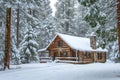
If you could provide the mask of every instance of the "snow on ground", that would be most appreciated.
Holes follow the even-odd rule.
[[[0,72],[0,80],[120,80],[120,63],[100,63],[84,64],[75,64],[59,63],[40,63],[42,64],[38,63],[40,64],[25,64],[17,66],[11,66],[12,68],[11,70],[1,71]]]

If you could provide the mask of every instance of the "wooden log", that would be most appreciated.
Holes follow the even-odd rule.
[[[118,34],[118,38],[119,50],[119,58],[120,56],[120,0],[117,0],[117,12],[118,20],[117,24]]]
[[[11,8],[7,8],[6,13],[6,22],[5,35],[5,52],[4,65],[4,69],[8,68],[9,70],[10,66],[10,41],[11,27]]]
[[[18,3],[17,16],[17,22],[16,27],[17,31],[16,32],[17,43],[16,44],[18,49],[19,45],[19,23],[20,19],[19,14],[20,13],[19,8],[19,3]]]

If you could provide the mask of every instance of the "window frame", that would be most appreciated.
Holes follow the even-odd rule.
[[[87,58],[91,58],[91,53],[89,52],[85,52],[86,59]]]
[[[102,53],[98,52],[97,55],[97,57],[100,61],[102,58]]]
[[[63,45],[63,41],[61,40],[59,40],[57,45],[58,47],[62,47]]]

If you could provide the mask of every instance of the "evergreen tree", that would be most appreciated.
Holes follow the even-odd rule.
[[[87,21],[84,21],[84,17],[85,17],[87,13],[85,12],[87,12],[86,8],[82,6],[82,5],[77,2],[77,4],[75,4],[79,6],[76,6],[76,7],[75,12],[76,12],[75,19],[75,23],[74,21],[75,25],[73,31],[73,33],[77,36],[83,37],[81,36],[85,37],[88,30],[89,25],[85,22]]]
[[[46,46],[50,41],[54,35],[54,19],[52,15],[52,9],[50,7],[50,1],[48,0],[12,0],[14,1],[8,0],[3,0],[1,1],[0,2],[0,11],[1,9],[0,16],[0,33],[1,31],[0,38],[0,56],[0,66],[4,61],[4,51],[5,45],[4,47],[5,36],[6,14],[6,8],[11,7],[12,14],[11,17],[12,17],[11,20],[11,60],[13,64],[18,64],[20,61],[20,57],[25,53],[21,53],[21,51],[23,47],[21,45],[23,41],[24,35],[26,35],[27,29],[31,27],[35,37],[36,36],[38,37],[34,38],[39,44],[39,48],[41,48],[46,47]],[[21,43],[19,46],[20,41]]]
[[[119,48],[118,48],[119,50],[119,54],[118,54],[120,58],[120,0],[117,0],[117,18],[118,16],[117,20],[118,19],[117,23],[118,35],[118,40]]]
[[[112,50],[112,45],[113,47],[114,42],[116,42],[117,38],[117,34],[116,21],[117,23],[116,14],[116,0],[79,0],[81,4],[82,5],[87,8],[88,12],[86,13],[89,13],[85,16],[84,20],[90,25],[89,31],[90,29],[89,34],[92,32],[93,32],[97,35],[98,39],[97,37],[98,41],[97,42],[99,43],[98,47],[107,48],[109,52],[108,53],[114,52],[110,50]]]
[[[71,31],[73,30],[75,26],[74,21],[75,23],[75,18],[74,20],[75,16],[75,12],[74,14],[75,10],[75,4],[76,0],[58,0],[56,4],[57,12],[56,10],[55,18],[57,23],[56,24],[56,31],[58,31],[62,33],[73,34],[75,34]]]
[[[4,20],[1,15],[1,12],[0,14],[0,64],[1,68],[3,68],[4,56],[4,52],[5,48],[4,45],[5,41],[4,43],[5,37],[4,38],[5,35],[5,30],[4,25],[5,27],[4,22]]]
[[[39,44],[39,48],[43,48],[46,47],[54,35],[54,19],[52,15],[52,10],[50,6],[50,1],[48,0],[36,0],[36,5],[37,3],[38,8],[34,9],[34,11],[33,16],[39,20],[39,23],[35,26],[38,27],[34,30],[38,32],[35,34],[37,34],[37,38],[36,39]]]
[[[6,14],[5,16],[6,11],[5,6],[4,7],[3,2],[0,2],[0,70],[2,68],[3,70],[4,64],[4,57],[5,43],[5,21],[6,19],[5,18]]]
[[[19,48],[18,50],[16,43],[17,45],[15,30],[14,32],[14,28],[12,28],[11,33],[12,34],[11,37],[11,64],[16,64],[16,65],[20,64],[20,57]]]
[[[24,63],[34,62],[38,61],[38,44],[35,40],[35,36],[33,32],[31,31],[33,30],[28,30],[25,35],[23,41],[22,39],[20,51],[21,56],[20,59],[21,57],[21,62]]]

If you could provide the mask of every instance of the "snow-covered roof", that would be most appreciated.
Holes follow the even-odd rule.
[[[46,48],[42,48],[44,49],[39,49],[38,52],[46,51]]]
[[[57,34],[50,44],[48,45],[47,49],[54,40],[58,35],[63,41],[64,41],[73,49],[83,51],[96,51],[105,52],[108,50],[100,48],[94,49],[93,50],[91,46],[90,48],[90,38],[86,38],[73,36],[59,33],[57,33]]]

